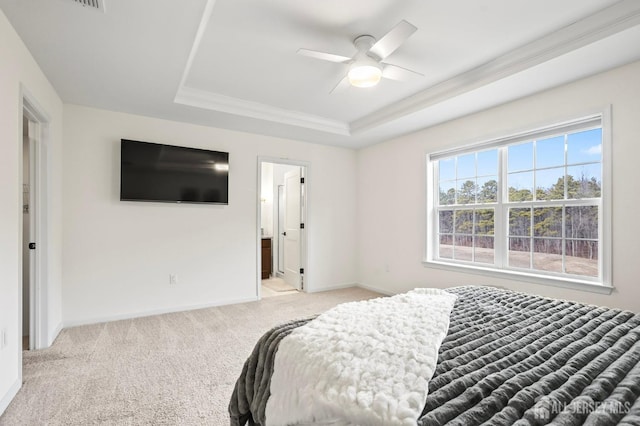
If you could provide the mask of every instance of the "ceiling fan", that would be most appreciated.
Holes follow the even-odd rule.
[[[396,50],[418,29],[407,21],[403,20],[379,40],[369,35],[361,35],[354,40],[354,45],[357,51],[353,57],[349,57],[307,49],[299,49],[297,53],[305,56],[337,63],[349,64],[349,70],[347,74],[329,93],[343,89],[351,85],[357,87],[371,87],[377,85],[382,78],[401,81],[414,77],[423,76],[423,74],[395,65],[383,62],[383,60]]]

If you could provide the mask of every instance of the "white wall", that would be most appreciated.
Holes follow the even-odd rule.
[[[9,344],[0,351],[0,414],[21,385],[21,296],[22,184],[22,130],[21,83],[49,116],[50,121],[47,151],[49,169],[46,176],[50,213],[49,218],[48,251],[49,249],[47,287],[48,301],[46,309],[49,328],[44,331],[46,341],[51,342],[61,321],[60,300],[61,270],[61,169],[62,119],[63,107],[60,99],[8,21],[4,13],[0,11],[0,180],[0,264],[0,330],[6,330]]]
[[[640,205],[637,188],[640,150],[640,61],[599,75],[374,146],[358,152],[358,269],[360,284],[392,293],[399,292],[420,286],[444,287],[471,284],[497,285],[512,289],[548,296],[640,311],[640,287],[637,280],[640,275],[640,229],[637,224]],[[588,109],[605,107],[612,104],[613,138],[613,275],[614,292],[608,296],[580,291],[430,268],[423,265],[425,222],[425,154],[526,129],[573,115],[579,116]]]
[[[355,251],[356,153],[352,150],[297,142],[65,104],[64,189],[63,199],[65,206],[63,248],[64,283],[63,294],[64,324],[68,325],[141,314],[255,299],[257,275],[257,157],[264,156],[310,162],[310,196],[308,285],[315,291],[356,282]],[[127,202],[119,202],[119,150],[121,138],[228,151],[230,155],[229,206]],[[178,274],[178,285],[169,287],[169,274]]]

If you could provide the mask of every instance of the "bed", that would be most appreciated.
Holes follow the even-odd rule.
[[[561,425],[640,425],[640,315],[631,312],[547,298],[490,287],[465,286],[446,290],[455,297],[443,339],[437,343],[437,361],[432,372],[425,370],[426,398],[417,418],[403,424],[432,425],[535,425],[551,423]],[[279,346],[291,333],[320,319],[316,317],[292,321],[269,330],[257,343],[238,378],[229,406],[231,426],[276,424],[266,416]],[[391,424],[384,421],[360,421],[356,418],[346,418],[341,420],[319,421],[318,424]]]

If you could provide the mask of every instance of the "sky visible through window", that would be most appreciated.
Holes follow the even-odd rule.
[[[565,147],[565,139],[564,135],[542,140],[520,144],[509,147],[508,162],[508,172],[513,173],[509,180],[509,186],[518,189],[531,189],[533,182],[533,173],[523,172],[533,170],[535,157],[535,178],[537,187],[548,188],[553,185],[564,175],[565,157],[564,153],[566,148],[566,156],[567,174],[577,179],[582,178],[590,179],[593,177],[600,182],[601,170],[601,148],[602,132],[601,128],[591,130],[568,134]],[[513,172],[522,172],[517,174]]]
[[[567,174],[577,179],[581,179],[601,181],[601,150],[602,128],[567,134],[565,143],[565,135],[513,145],[508,148],[508,186],[515,189],[533,191],[534,177],[536,188],[550,188]],[[476,184],[480,187],[487,181],[498,178],[498,149],[477,152],[477,162],[475,153],[461,155],[456,158],[439,160],[439,182],[451,181],[451,187],[460,188],[460,184],[468,180],[477,180]]]

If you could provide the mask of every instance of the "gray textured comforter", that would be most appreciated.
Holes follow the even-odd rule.
[[[441,345],[437,369],[429,384],[429,394],[418,426],[445,425],[535,425],[551,423],[559,425],[640,425],[640,315],[629,312],[551,299],[487,287],[460,287],[447,290],[459,296],[452,312],[448,335]],[[231,425],[263,425],[274,358],[279,342],[294,329],[311,320],[305,319],[287,323],[271,330],[260,339],[245,365],[236,385],[229,407]]]

